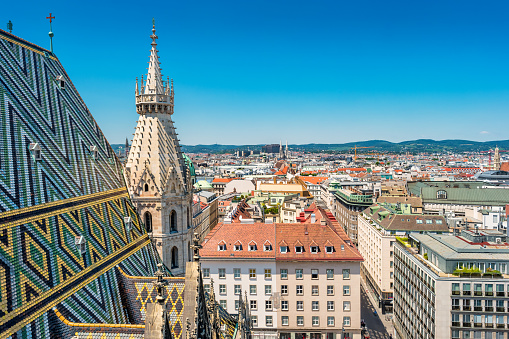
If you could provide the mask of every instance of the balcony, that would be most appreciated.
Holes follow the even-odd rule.
[[[502,292],[498,291],[496,292],[496,296],[500,297],[504,297],[505,296],[505,292],[501,291]]]
[[[487,306],[485,308],[485,312],[493,312],[493,307]]]
[[[481,323],[474,323],[474,328],[482,328],[483,326],[483,324]]]
[[[482,306],[474,306],[474,311],[481,311],[482,313],[483,309]]]
[[[475,291],[474,294],[474,296],[483,296],[483,295],[482,291]]]
[[[460,295],[460,291],[458,290],[453,290],[452,293],[452,295]]]
[[[471,291],[463,291],[463,295],[471,295]]]
[[[490,292],[485,292],[485,295],[488,296],[493,296],[494,294],[492,291]]]
[[[348,194],[346,190],[340,190],[336,192],[335,191],[335,195],[341,199],[349,203],[371,205],[373,202],[373,196],[371,195],[361,195],[350,193],[352,194]]]
[[[471,323],[467,322],[466,324],[465,321],[462,325],[462,327],[471,327]]]
[[[505,307],[496,307],[496,312],[505,312]]]
[[[505,328],[505,324],[501,323],[503,324],[497,323],[497,326],[495,327],[500,328]]]
[[[460,327],[461,325],[461,323],[459,322],[454,322],[453,320],[452,325],[454,327]]]
[[[467,305],[464,305],[463,307],[463,311],[471,311],[471,306]]]
[[[493,328],[493,323],[485,323],[485,327],[488,328]]]
[[[453,305],[452,308],[452,310],[460,310],[460,306],[458,305]]]

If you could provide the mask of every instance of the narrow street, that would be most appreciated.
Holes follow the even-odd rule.
[[[366,292],[366,288],[361,288],[361,319],[364,319],[369,337],[371,339],[389,339],[390,337],[379,316],[385,317],[385,315],[381,315],[378,307],[374,307],[371,302]],[[378,315],[373,314],[376,309]]]

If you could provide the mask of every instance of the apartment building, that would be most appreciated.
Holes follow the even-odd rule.
[[[318,207],[311,211],[307,211],[301,223],[244,224],[232,223],[220,223],[207,237],[200,252],[205,288],[209,290],[213,288],[216,298],[229,313],[237,313],[239,294],[247,293],[247,297],[250,307],[254,339],[263,337],[293,339],[327,339],[360,338],[360,265],[362,258],[331,213]]]
[[[397,241],[394,251],[395,275],[394,290],[394,321],[396,338],[427,338],[443,339],[447,338],[504,339],[509,338],[508,320],[509,294],[509,278],[508,271],[509,245],[506,237],[503,233],[495,231],[480,232],[462,231],[461,236],[430,234],[411,234],[407,241]]]
[[[347,189],[343,188],[338,190],[334,193],[335,201],[335,215],[352,241],[356,244],[358,244],[358,232],[357,230],[358,224],[357,220],[359,213],[369,206],[373,204],[373,195],[371,194],[372,190],[359,190],[352,187],[351,189]]]
[[[401,204],[392,205],[388,204],[380,205],[375,204],[363,211],[358,218],[359,251],[364,259],[361,269],[361,275],[377,294],[382,312],[392,312],[394,273],[394,246],[397,237],[405,237],[414,232],[448,232],[448,226],[443,216],[415,215],[410,213],[410,205],[405,210]]]

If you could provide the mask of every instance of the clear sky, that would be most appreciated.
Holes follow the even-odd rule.
[[[0,15],[2,22],[12,21],[14,34],[49,49],[47,13],[53,12],[54,49],[110,143],[123,143],[127,135],[131,140],[137,117],[134,101],[135,78],[145,74],[149,57],[152,16],[156,21],[159,54],[164,77],[169,76],[175,81],[175,111],[174,118],[182,144],[265,144],[288,140],[292,144],[315,143],[337,143],[375,139],[399,141],[421,138],[443,139],[496,140],[509,139],[509,1],[362,1],[306,1],[250,0],[220,1],[33,1],[4,1]]]

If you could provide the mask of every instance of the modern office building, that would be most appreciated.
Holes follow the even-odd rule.
[[[461,236],[429,234],[411,234],[407,241],[398,241],[394,250],[395,265],[394,294],[394,325],[397,338],[427,338],[443,339],[448,338],[507,339],[509,332],[508,325],[509,279],[508,271],[509,245],[505,234],[495,231],[484,231],[480,232],[462,231]]]

